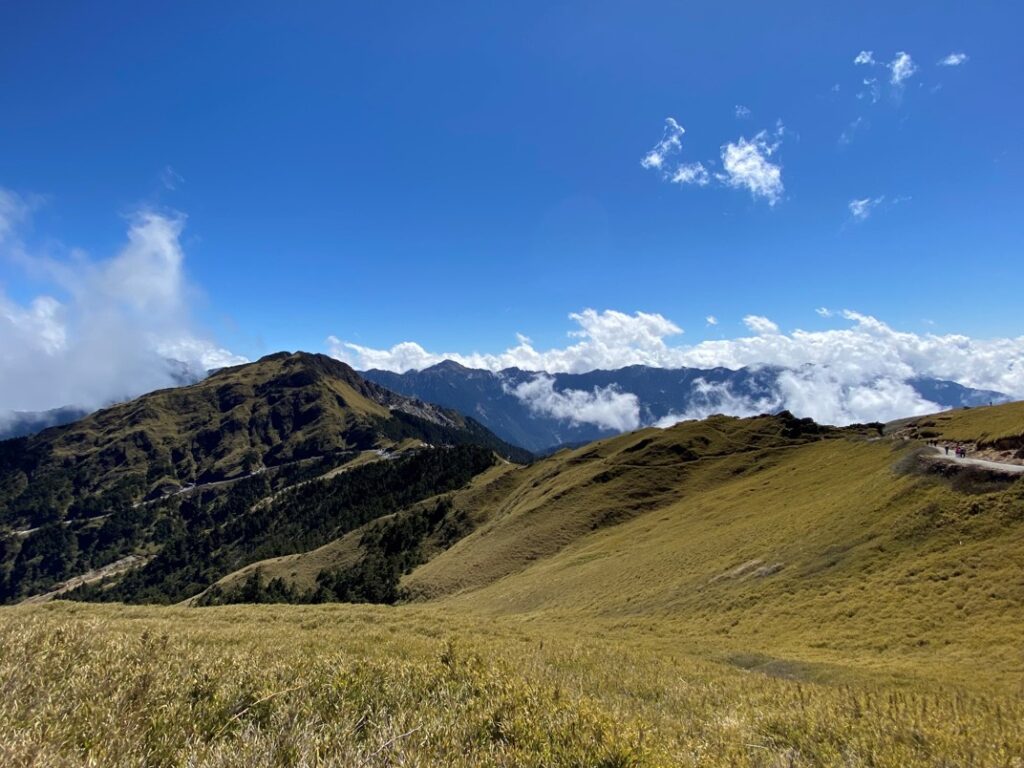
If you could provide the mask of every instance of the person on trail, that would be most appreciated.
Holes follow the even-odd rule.
[[[945,446],[944,444],[945,455],[949,456],[949,447],[947,443]]]

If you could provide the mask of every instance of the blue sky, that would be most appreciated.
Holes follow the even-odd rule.
[[[328,349],[328,335],[375,349],[412,339],[430,350],[500,352],[526,333],[540,349],[565,344],[570,314],[588,308],[659,314],[685,330],[685,343],[745,335],[747,315],[770,317],[783,331],[837,327],[814,308],[853,309],[908,332],[1008,338],[1024,334],[1020,300],[1023,109],[1020,103],[1023,10],[1011,3],[822,4],[618,3],[411,4],[351,3],[5,4],[0,10],[0,186],[20,208],[16,232],[22,258],[0,255],[0,289],[14,308],[44,294],[66,304],[68,288],[25,258],[104,260],[119,251],[139,210],[184,221],[180,236],[189,320],[198,333],[247,358],[284,348]],[[725,172],[723,152],[748,141],[780,175],[775,197],[755,194]],[[661,172],[640,163],[659,141],[669,116],[686,130]],[[704,186],[670,183],[662,172],[699,161],[708,176]],[[895,86],[892,63],[901,51],[911,56],[913,73]],[[967,54],[958,67],[938,64],[949,54]],[[854,64],[860,51],[871,51],[875,64]]]

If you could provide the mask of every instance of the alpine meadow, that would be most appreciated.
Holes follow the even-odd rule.
[[[1024,69],[1020,9],[1006,6],[685,4],[431,5],[324,3],[146,7],[106,0],[89,6],[21,4],[0,8],[0,621],[0,765],[15,768],[670,768],[1024,768],[1024,326],[1019,313],[1024,110],[1011,95]]]

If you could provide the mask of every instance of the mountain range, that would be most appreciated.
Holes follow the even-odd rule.
[[[471,416],[503,439],[541,455],[566,445],[577,445],[641,426],[670,423],[683,418],[698,418],[718,412],[734,415],[738,403],[750,413],[782,410],[779,377],[786,369],[769,366],[733,370],[721,367],[709,369],[688,368],[672,369],[636,365],[613,370],[596,370],[584,373],[546,373],[510,368],[496,372],[467,368],[450,360],[428,368],[400,373],[371,369],[361,375],[393,391],[448,407]],[[1001,393],[965,387],[954,382],[919,376],[907,382],[920,396],[942,408],[970,407],[1006,402],[1011,398]],[[623,402],[631,394],[636,401]],[[589,418],[581,406],[591,411]]]

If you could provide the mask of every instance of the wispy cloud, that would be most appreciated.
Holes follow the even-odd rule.
[[[662,169],[668,157],[678,152],[681,148],[681,140],[686,130],[673,118],[668,116],[662,139],[641,159],[641,166],[648,169]]]
[[[718,325],[718,319],[713,315],[708,315],[705,319],[707,326],[714,326]]]
[[[954,67],[959,66],[968,61],[969,57],[966,53],[960,52],[956,52],[948,54],[936,63],[940,66]]]
[[[839,140],[839,144],[846,145],[852,143],[858,132],[867,124],[863,117],[859,116],[850,122],[840,135]]]
[[[185,181],[183,177],[170,165],[166,165],[160,175],[160,181],[164,188],[171,191],[178,189]]]
[[[876,63],[874,59],[872,51],[862,50],[856,56],[853,61],[855,65],[866,65],[870,66]]]
[[[884,195],[873,198],[852,199],[848,204],[848,209],[851,215],[855,220],[860,221],[866,220],[871,214],[872,210],[884,201]]]
[[[734,107],[734,111],[736,118],[740,119],[744,119],[749,118],[752,114],[750,109],[743,105],[737,105]]]
[[[749,330],[757,334],[762,335],[779,334],[779,328],[777,324],[766,317],[752,314],[744,317],[743,322]]]
[[[686,184],[694,184],[698,186],[706,186],[710,181],[710,174],[700,161],[695,163],[681,164],[673,171],[669,177],[669,181],[673,183]]]
[[[919,70],[908,53],[900,51],[888,65],[891,72],[890,83],[894,86],[899,87]]]

